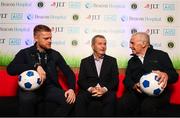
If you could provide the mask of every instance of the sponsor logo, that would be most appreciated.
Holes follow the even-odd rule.
[[[123,29],[92,29],[92,31],[90,32],[95,33],[107,33],[120,34],[125,33],[125,30]],[[90,31],[90,30],[89,29],[89,31]]]
[[[5,38],[0,38],[0,44],[4,44],[5,42]]]
[[[37,7],[39,8],[43,8],[44,6],[44,2],[40,1],[38,2],[37,3]]]
[[[167,44],[169,48],[174,48],[175,45],[174,42],[168,42],[168,44]]]
[[[88,8],[89,9],[93,7],[93,4],[88,2],[89,3],[85,3],[85,8]]]
[[[52,41],[52,45],[65,45],[66,42],[64,42],[66,41],[61,39],[57,41]]]
[[[115,3],[111,4],[113,3],[107,4],[100,3],[102,4],[100,4],[96,3],[89,2],[85,3],[85,8],[89,9],[92,8],[125,8],[125,5],[123,4],[119,4],[119,2]]]
[[[146,32],[147,33],[150,35],[155,34],[159,34],[160,33],[160,29],[147,29]]]
[[[174,11],[175,9],[175,4],[163,4],[163,10],[166,11]]]
[[[75,21],[79,20],[79,15],[75,14],[72,16],[72,17],[74,21]]]
[[[127,16],[124,15],[120,17],[120,20],[123,22],[127,22],[128,20],[128,16]]]
[[[15,6],[20,7],[31,7],[32,5],[31,1],[30,3],[26,2],[21,2],[11,3],[7,2],[9,3],[3,2],[2,3],[1,1],[0,6],[5,7],[17,7]]]
[[[80,28],[78,27],[67,27],[67,33],[71,34],[80,33]]]
[[[9,28],[0,27],[0,31],[6,31],[10,32],[8,31],[15,32],[29,32],[31,30],[28,28],[16,28],[18,27],[11,28],[13,27]]]
[[[50,4],[52,5],[51,6],[56,8],[61,7],[65,7],[66,2],[54,2]]]
[[[51,27],[51,31],[55,33],[58,32],[63,32],[64,31],[64,27]]]
[[[116,21],[117,19],[117,15],[105,15],[104,17],[104,21]]]
[[[136,3],[132,3],[131,5],[131,9],[133,9],[133,10],[137,9],[138,5]]]
[[[78,41],[76,40],[72,40],[71,44],[73,45],[71,46],[77,46],[78,45]]]
[[[81,3],[79,2],[69,2],[68,6],[69,4],[69,8],[76,9],[80,9],[81,7]]]
[[[115,3],[113,4],[109,4],[108,7],[111,8],[123,8],[127,7],[123,4]]]
[[[17,38],[10,38],[9,41],[9,45],[21,45],[21,39]]]
[[[29,45],[28,46],[33,44],[34,42],[30,39],[25,39],[25,45]]]
[[[157,21],[161,21],[161,17],[135,17],[129,16],[129,21],[149,21],[153,22]]]
[[[15,7],[17,5],[14,3],[9,3],[8,1],[8,3],[1,1],[1,4],[0,5],[3,7]]]
[[[155,48],[159,48],[163,46],[161,45],[163,44],[159,43],[152,42],[151,45]]]
[[[97,21],[100,20],[101,16],[102,15],[99,15],[91,14],[87,16],[86,19],[93,21]]]
[[[152,9],[159,9],[159,6],[161,5],[157,4],[147,4],[143,7],[145,8]]]
[[[23,13],[11,13],[11,20],[23,20]]]
[[[167,22],[171,23],[174,22],[174,17],[170,16],[167,17]]]
[[[0,13],[0,19],[6,19],[8,14],[6,13]]]
[[[175,36],[176,34],[176,30],[174,29],[163,29],[163,35],[166,36]]]
[[[24,2],[22,2],[24,3],[20,2],[16,2],[16,6],[21,7],[31,7],[32,5],[31,1],[30,3]]]
[[[8,28],[0,27],[0,31],[9,31],[7,32],[11,31],[15,31],[14,30],[13,28]]]
[[[28,20],[33,20],[34,17],[33,14],[28,14],[27,17]]]
[[[137,32],[137,30],[138,29],[134,28],[132,29],[131,30],[131,34],[133,34]]]
[[[127,48],[129,43],[127,41],[123,40],[120,44],[121,47],[126,48]]]
[[[67,16],[62,16],[48,15],[39,15],[35,14],[34,17],[34,19],[52,19],[59,20],[63,20],[67,19]],[[32,17],[33,17],[33,16],[32,15]]]

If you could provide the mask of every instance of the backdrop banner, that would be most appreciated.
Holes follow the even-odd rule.
[[[131,52],[129,45],[129,41],[132,34],[139,31],[146,32],[151,36],[151,43],[155,49],[160,49],[167,52],[171,58],[176,69],[180,69],[180,42],[177,38],[180,37],[180,15],[177,11],[180,11],[180,0],[110,0],[0,0],[0,66],[6,66],[13,59],[15,55],[20,49],[34,45],[33,32],[34,26],[38,24],[44,24],[49,26],[52,30],[53,35],[52,40],[52,48],[60,52],[71,67],[79,67],[81,59],[92,54],[91,44],[91,40],[94,35],[100,34],[105,36],[107,40],[107,54],[117,58],[119,68],[126,68]]]

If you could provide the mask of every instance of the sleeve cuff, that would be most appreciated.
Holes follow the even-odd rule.
[[[90,87],[86,90],[90,92],[92,88],[93,87]]]
[[[109,90],[105,87],[103,87],[106,93],[107,91]]]

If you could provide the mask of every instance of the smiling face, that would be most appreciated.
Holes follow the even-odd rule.
[[[129,45],[131,49],[133,54],[138,55],[145,55],[145,53],[147,49],[149,46],[149,39],[146,38],[146,34],[141,33],[137,33],[139,34],[133,35],[132,36],[130,40],[130,45]]]
[[[132,53],[138,55],[136,54],[140,54],[143,48],[142,42],[139,40],[141,39],[139,39],[135,36],[131,38],[130,43],[130,47],[132,51]]]
[[[103,56],[105,54],[106,50],[106,39],[101,37],[96,37],[94,41],[94,43],[92,43],[92,48],[94,52],[94,55],[99,58]]]

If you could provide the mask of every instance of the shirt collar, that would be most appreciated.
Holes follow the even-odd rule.
[[[98,61],[102,59],[104,59],[104,55],[100,58],[98,59],[93,53],[94,60]]]

